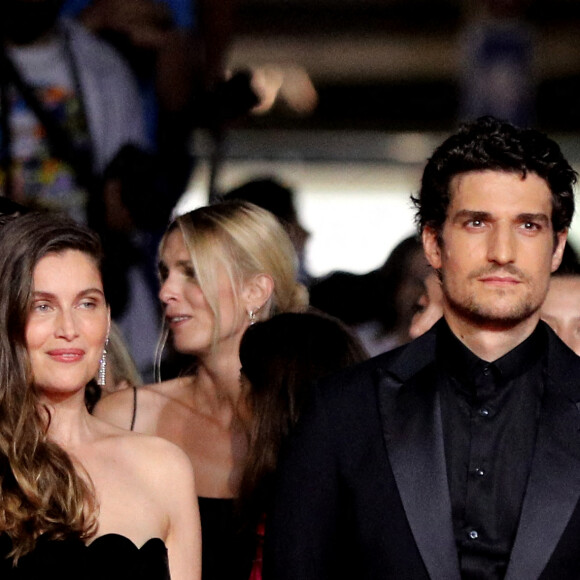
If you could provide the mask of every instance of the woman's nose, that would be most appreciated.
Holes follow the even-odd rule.
[[[57,336],[64,338],[69,341],[73,339],[78,335],[75,322],[74,317],[70,312],[62,311],[58,316],[56,332]]]
[[[177,297],[177,290],[173,282],[170,277],[167,277],[161,285],[159,292],[159,298],[165,305]]]

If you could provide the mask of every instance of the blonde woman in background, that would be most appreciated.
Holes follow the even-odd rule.
[[[161,243],[159,257],[161,283],[160,296],[165,312],[165,325],[176,351],[191,358],[191,372],[177,378],[138,389],[123,390],[108,396],[97,405],[94,414],[117,425],[144,433],[159,435],[179,445],[189,455],[194,467],[202,522],[203,546],[202,571],[204,580],[247,580],[252,564],[254,539],[252,535],[240,536],[233,512],[233,501],[237,494],[246,454],[246,439],[237,418],[236,409],[241,392],[239,350],[241,338],[249,325],[279,312],[303,310],[307,303],[306,289],[297,282],[297,258],[290,239],[274,216],[261,208],[244,202],[226,202],[200,208],[179,217],[170,225]]]

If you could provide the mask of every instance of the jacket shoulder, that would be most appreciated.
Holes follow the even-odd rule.
[[[389,375],[401,382],[405,382],[415,375],[434,360],[435,354],[435,346],[437,330],[433,328],[424,335],[409,343],[387,352],[334,374],[320,382],[318,388],[323,397],[362,397],[364,392],[374,392],[377,384],[385,375]]]

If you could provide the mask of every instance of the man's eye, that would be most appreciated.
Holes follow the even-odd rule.
[[[523,224],[523,228],[527,230],[532,231],[539,230],[540,228],[539,224],[532,222],[526,222],[524,223]]]

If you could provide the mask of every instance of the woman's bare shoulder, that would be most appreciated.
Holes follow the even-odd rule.
[[[148,480],[152,477],[159,483],[170,481],[176,476],[192,478],[193,470],[191,462],[185,453],[176,444],[157,436],[133,432],[108,424],[102,426],[100,443],[104,453],[116,458],[119,463],[129,468],[141,477]]]

